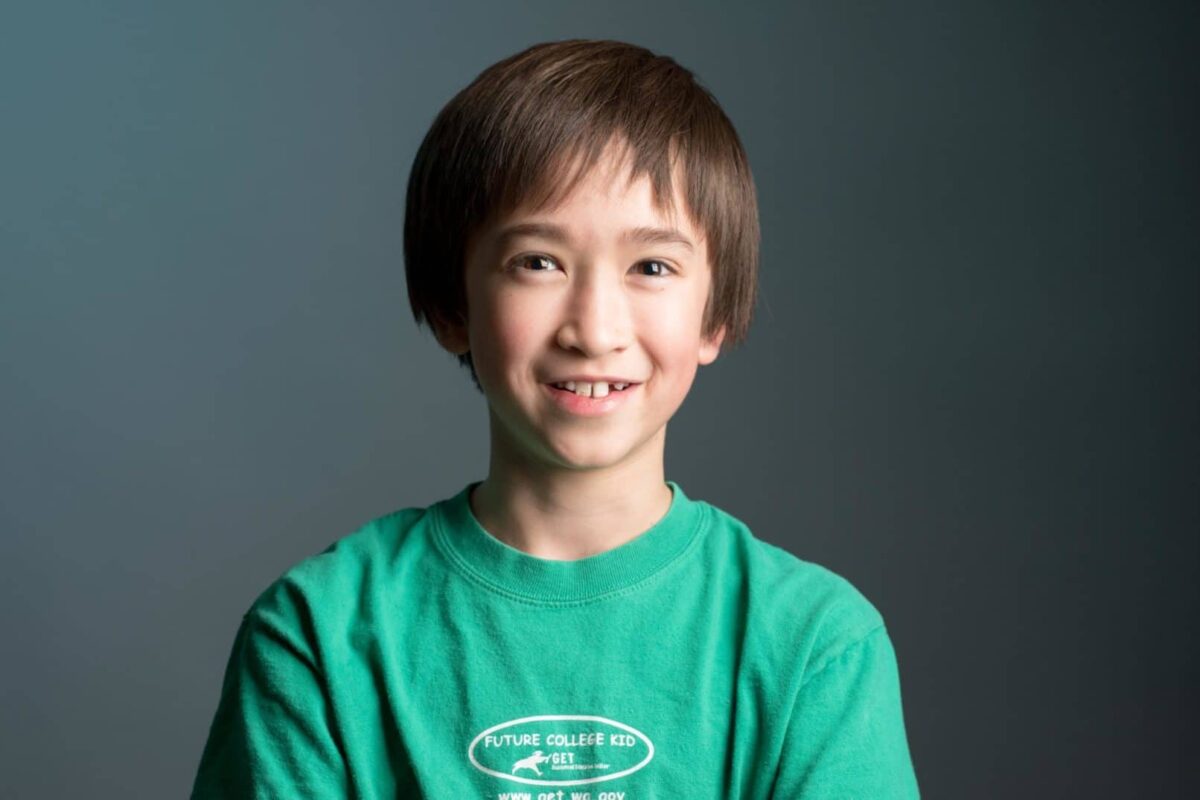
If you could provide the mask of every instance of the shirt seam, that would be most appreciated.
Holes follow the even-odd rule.
[[[886,624],[880,624],[856,640],[846,645],[833,656],[826,659],[817,670],[806,677],[799,688],[800,693],[815,679],[823,673],[831,666],[840,661],[850,654],[850,651],[860,647],[878,633],[886,629]]]
[[[462,557],[448,540],[448,534],[444,525],[445,508],[439,508],[434,517],[434,537],[437,548],[465,578],[488,591],[512,601],[537,607],[568,608],[583,606],[618,598],[640,590],[650,583],[659,579],[685,560],[688,555],[697,548],[710,523],[711,515],[708,505],[702,501],[694,501],[700,508],[703,517],[695,524],[692,535],[686,544],[657,568],[632,584],[595,595],[568,600],[557,600],[533,597],[517,593],[500,586],[478,572]]]

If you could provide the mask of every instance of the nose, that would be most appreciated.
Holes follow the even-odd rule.
[[[611,351],[625,349],[632,335],[631,312],[627,291],[617,270],[596,268],[577,270],[578,279],[570,287],[563,319],[556,333],[556,341],[563,348],[577,350],[589,358],[603,355]]]

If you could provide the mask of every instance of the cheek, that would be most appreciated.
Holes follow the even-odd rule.
[[[669,308],[659,307],[639,319],[640,338],[655,354],[658,359],[666,362],[677,363],[695,359],[699,342],[698,334],[700,322],[687,308]]]
[[[537,313],[531,308],[523,308],[513,300],[502,297],[490,304],[481,306],[477,325],[472,332],[478,346],[490,353],[509,359],[529,354],[544,335],[537,322],[546,315]]]

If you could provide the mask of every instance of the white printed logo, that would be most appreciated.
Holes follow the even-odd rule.
[[[549,760],[549,757],[544,755],[541,750],[537,750],[534,754],[526,758],[518,760],[513,766],[512,773],[515,774],[521,769],[532,769],[539,777],[543,774],[537,765],[541,763]]]
[[[526,717],[496,725],[478,734],[468,747],[467,756],[474,767],[490,775],[525,784],[549,786],[566,786],[596,783],[624,777],[640,770],[653,759],[654,745],[646,735],[627,725],[604,717],[583,715],[543,715]]]

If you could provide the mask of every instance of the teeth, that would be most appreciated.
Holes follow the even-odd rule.
[[[603,382],[590,383],[570,381],[553,384],[558,388],[565,389],[573,392],[580,396],[601,398],[607,396],[610,391],[610,384]],[[611,389],[621,391],[628,387],[629,383],[616,383],[611,385]]]

